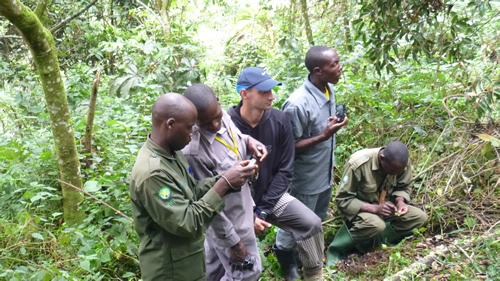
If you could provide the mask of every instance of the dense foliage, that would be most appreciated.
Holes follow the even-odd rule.
[[[0,83],[0,202],[0,280],[85,280],[138,279],[140,275],[136,256],[138,241],[130,215],[128,177],[137,152],[150,130],[150,106],[162,92],[181,92],[191,83],[204,82],[215,90],[225,108],[239,102],[234,85],[239,71],[249,65],[262,66],[284,84],[277,92],[276,108],[306,78],[303,56],[310,45],[306,37],[302,10],[298,1],[163,1],[142,1],[121,0],[96,2],[80,16],[53,31],[56,40],[75,132],[75,141],[80,151],[85,194],[84,210],[86,215],[84,224],[69,228],[62,220],[60,184],[49,118],[38,76],[28,51],[13,27],[2,17],[0,21],[0,73],[4,79]],[[498,273],[500,202],[500,135],[498,124],[500,117],[500,57],[500,5],[487,1],[368,1],[354,2],[309,0],[308,11],[315,44],[332,46],[338,50],[344,67],[343,78],[337,86],[337,100],[348,105],[349,125],[337,134],[337,177],[347,156],[360,148],[380,146],[392,139],[402,140],[410,147],[416,175],[414,203],[424,208],[431,216],[428,226],[402,245],[380,250],[373,265],[363,260],[325,270],[325,277],[334,280],[353,278],[363,280],[387,278],[433,250],[436,244],[450,246],[449,250],[425,273],[414,273],[413,278],[468,280],[483,278],[493,280]],[[54,27],[92,1],[48,1],[40,17],[47,27]],[[98,70],[102,71],[94,123],[92,152],[84,153],[83,145],[91,84]],[[273,228],[260,238],[259,244],[265,255],[263,281],[280,277],[276,259],[267,252],[277,230]],[[332,209],[331,218],[324,223],[326,243],[330,242],[340,222]],[[38,1],[22,1],[34,10]],[[356,267],[360,262],[370,267],[362,269]]]

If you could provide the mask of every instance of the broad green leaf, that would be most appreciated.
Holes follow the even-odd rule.
[[[100,190],[101,189],[101,185],[99,185],[97,181],[86,181],[84,185],[84,190],[88,192],[95,192]]]
[[[137,276],[135,274],[135,273],[130,272],[126,272],[126,273],[122,275],[122,278],[129,278]]]
[[[44,237],[39,233],[35,233],[37,232],[33,233],[32,232],[32,237],[40,240],[44,240]]]
[[[106,252],[100,255],[100,261],[104,263],[105,263],[111,260],[111,258],[109,252]]]
[[[85,270],[89,272],[90,272],[90,261],[86,260],[84,260],[80,262],[80,267]]]
[[[427,136],[427,132],[420,127],[421,126],[414,125],[413,127],[416,132],[423,137]]]
[[[64,213],[60,212],[54,212],[53,214],[52,212],[52,217],[55,218],[60,216]]]

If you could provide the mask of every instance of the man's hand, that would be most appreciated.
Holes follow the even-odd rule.
[[[324,140],[328,139],[332,136],[341,128],[346,124],[347,124],[348,120],[347,115],[341,123],[337,122],[337,117],[329,117],[327,126],[325,127],[322,133],[322,137]]]
[[[266,229],[272,226],[271,225],[271,224],[257,217],[255,217],[254,226],[254,231],[256,234],[260,234],[261,233]]]
[[[397,210],[393,203],[389,202],[385,202],[384,204],[378,205],[371,205],[374,206],[374,213],[380,216],[387,217],[393,217],[396,213]]]
[[[247,250],[244,244],[240,241],[235,245],[230,248],[230,260],[242,262],[246,259],[245,258],[248,254]]]
[[[268,153],[268,152],[265,146],[260,142],[253,138],[249,136],[248,139],[248,144],[247,144],[249,151],[251,151],[254,156],[259,162],[260,163],[267,157]]]
[[[223,175],[227,180],[233,189],[234,188],[239,188],[246,183],[248,177],[253,176],[255,173],[255,166],[252,166],[248,165],[248,161],[248,160],[242,162],[242,164],[239,163],[228,169]],[[247,162],[244,166],[243,163],[245,162]]]
[[[405,202],[403,197],[396,197],[396,211],[395,216],[402,216],[409,212],[407,211],[409,210],[408,206]]]

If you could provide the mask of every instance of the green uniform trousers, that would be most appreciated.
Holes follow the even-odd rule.
[[[383,233],[386,227],[386,221],[389,221],[394,231],[403,236],[411,234],[412,229],[421,227],[427,220],[427,214],[418,208],[408,205],[409,209],[405,215],[398,217],[383,219],[379,216],[371,213],[363,212],[358,213],[350,223],[351,226],[349,230],[352,237],[355,241],[365,241],[374,238]]]

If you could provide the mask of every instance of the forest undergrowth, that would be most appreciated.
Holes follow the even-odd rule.
[[[240,102],[234,88],[239,71],[249,65],[262,67],[283,84],[276,92],[275,108],[279,108],[286,99],[305,79],[304,55],[311,44],[332,46],[338,51],[343,67],[342,78],[335,87],[336,102],[346,104],[349,124],[337,133],[334,195],[346,158],[359,149],[382,146],[392,139],[408,144],[415,179],[411,203],[427,211],[429,222],[398,245],[381,247],[364,255],[353,255],[324,271],[325,280],[500,280],[500,74],[499,5],[492,1],[363,1],[359,2],[306,0],[306,10],[296,1],[117,1],[71,1],[70,5],[56,1],[22,1],[33,10],[40,4],[41,19],[47,27],[63,22],[61,29],[54,32],[81,170],[84,220],[75,226],[64,222],[60,176],[51,122],[39,76],[28,48],[14,26],[2,17],[0,25],[0,109],[0,280],[139,280],[138,240],[132,220],[128,188],[132,164],[151,127],[151,104],[164,92],[181,92],[192,83],[203,82],[213,88],[225,109]],[[271,227],[258,241],[263,257],[262,281],[282,280],[281,270],[271,249],[278,229]],[[91,87],[98,72],[100,76],[90,149],[84,147]],[[324,223],[325,247],[331,242],[341,222],[332,202],[329,215]],[[305,34],[305,11],[309,12],[312,34]],[[154,4],[170,2],[170,11],[158,11]],[[63,20],[80,11],[84,12],[70,21]]]
[[[497,143],[486,136],[493,136],[498,139],[500,131],[497,124],[468,124],[461,129],[451,129],[449,147],[445,144],[442,152],[428,160],[415,174],[415,188],[412,204],[425,210],[430,218],[427,225],[396,246],[384,245],[364,255],[353,254],[335,265],[325,269],[325,279],[330,280],[485,280],[498,280],[500,260],[498,256],[500,248],[500,157]],[[336,230],[342,222],[335,214],[332,203],[330,218],[323,222],[326,234],[325,245],[330,244]],[[269,267],[264,280],[280,280],[274,268]],[[268,261],[274,259],[266,252]],[[271,231],[267,236],[274,236]],[[271,242],[273,238],[265,237]],[[401,271],[400,276],[395,274]]]

